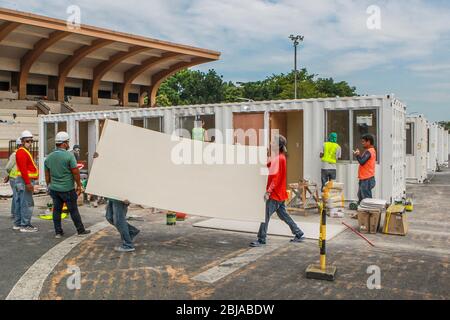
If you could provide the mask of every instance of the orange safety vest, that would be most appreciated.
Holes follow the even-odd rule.
[[[26,148],[22,147],[21,147],[16,151],[20,150],[24,150],[28,155],[34,167],[34,169],[33,171],[29,171],[28,174],[29,178],[35,180],[33,179],[38,179],[39,175],[39,171],[38,168],[35,163],[31,154]],[[22,176],[21,172],[20,172],[17,167],[17,176]]]
[[[371,156],[369,160],[363,165],[360,165],[358,174],[359,180],[367,180],[375,176],[376,158],[376,152],[374,148],[371,148],[366,151],[370,152]]]

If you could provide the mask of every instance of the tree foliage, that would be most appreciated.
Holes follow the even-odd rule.
[[[450,130],[450,121],[442,121],[438,123],[443,126],[445,129],[446,130]]]
[[[287,74],[272,75],[263,80],[259,81],[241,83],[225,82],[222,76],[218,75],[216,71],[212,69],[206,72],[188,70],[184,70],[167,79],[161,86],[158,92],[157,103],[160,106],[200,104],[230,102],[241,102],[246,99],[257,101],[294,99],[294,86],[295,72],[293,71]],[[317,75],[308,73],[306,69],[303,69],[298,72],[298,98],[304,99],[307,98],[348,97],[357,95],[356,88],[351,86],[346,81],[335,82],[333,78],[317,78]]]

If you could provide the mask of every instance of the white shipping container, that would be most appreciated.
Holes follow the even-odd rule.
[[[418,183],[422,183],[427,179],[428,155],[427,149],[428,139],[427,121],[423,115],[412,115],[407,117],[406,124],[406,178],[408,182]]]
[[[377,185],[374,191],[374,197],[381,198],[391,201],[403,198],[405,194],[405,136],[406,106],[392,96],[369,96],[349,98],[316,99],[219,104],[107,111],[51,115],[40,116],[40,132],[41,136],[39,149],[42,160],[51,147],[52,141],[44,134],[57,122],[66,122],[69,134],[75,143],[79,143],[87,133],[81,134],[80,125],[84,122],[91,123],[85,130],[94,132],[86,135],[96,138],[89,139],[87,148],[90,158],[99,137],[103,119],[107,118],[148,128],[146,123],[153,122],[157,117],[163,125],[156,129],[171,134],[175,129],[182,128],[190,130],[195,116],[201,116],[206,123],[206,129],[215,129],[215,141],[230,144],[236,143],[233,129],[263,129],[263,134],[256,144],[268,146],[269,140],[269,129],[277,129],[288,138],[288,182],[297,182],[303,177],[320,185],[321,163],[319,155],[328,132],[337,131],[343,154],[342,160],[337,163],[338,180],[345,183],[345,192],[347,200],[356,200],[358,188],[358,164],[351,151],[360,147],[360,136],[365,133],[372,133],[376,138],[377,156],[376,175]],[[41,165],[41,184],[43,174]]]
[[[449,166],[450,166],[449,157],[450,149],[449,138],[449,131],[445,130],[444,133],[444,139],[443,137],[444,143],[444,163],[448,164],[446,165]]]
[[[439,129],[437,124],[435,123],[428,123],[428,169],[429,173],[431,173],[436,172],[437,168],[438,158],[438,135]]]
[[[448,159],[447,157],[448,161],[448,167],[450,167],[450,132],[449,130],[448,137]]]
[[[445,149],[445,140],[448,140],[444,138],[448,135],[446,135],[446,132],[442,126],[438,126],[438,149],[437,147],[438,155],[438,164],[439,166],[443,166],[447,160],[447,154],[448,154]]]

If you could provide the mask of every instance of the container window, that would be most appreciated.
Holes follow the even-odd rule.
[[[338,144],[341,146],[342,152],[341,160],[350,160],[350,156],[351,152],[350,147],[350,112],[347,110],[327,110],[327,137],[331,132],[336,132],[338,136]]]
[[[55,123],[45,123],[45,141],[44,139],[45,147],[44,145],[45,156],[49,155],[49,154],[55,150],[55,140],[56,132]]]
[[[185,117],[180,117],[179,120],[179,127],[180,129],[184,129],[191,135],[194,127],[194,123],[196,118],[195,116],[187,116]],[[199,119],[205,122],[204,129],[208,130],[215,129],[215,115],[202,115]],[[209,136],[210,139],[214,137],[215,140],[215,136]]]
[[[378,150],[378,126],[377,111],[373,109],[374,110],[357,110],[353,111],[353,150],[359,149],[360,151],[364,150],[361,141],[361,137],[366,134],[370,134],[374,137],[375,149]],[[356,160],[356,158],[353,159]]]
[[[429,154],[430,150],[430,130],[428,127],[427,132],[427,151]]]
[[[132,125],[142,128],[144,128],[144,119],[132,119]]]
[[[145,124],[145,128],[151,130],[159,132],[163,132],[163,118],[161,117],[152,117],[150,118],[146,118]]]
[[[406,126],[406,154],[409,155],[414,155],[414,147],[413,149],[414,143],[414,123],[407,123]]]

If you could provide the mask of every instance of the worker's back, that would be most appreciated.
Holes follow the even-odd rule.
[[[57,149],[49,155],[45,161],[45,169],[50,171],[51,180],[50,187],[51,190],[61,192],[66,192],[70,191],[74,189],[74,178],[71,169],[77,168],[77,163],[75,157],[71,152],[61,149]]]
[[[201,127],[194,127],[192,131],[192,140],[200,141],[204,141],[205,129]]]

